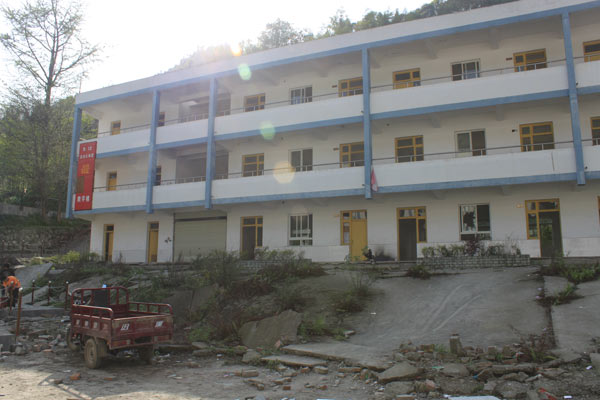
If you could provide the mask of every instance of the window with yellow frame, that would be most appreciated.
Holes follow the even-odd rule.
[[[545,68],[547,67],[546,58],[546,51],[547,50],[543,49],[514,53],[513,58],[514,62],[515,72],[533,70]]]
[[[241,223],[242,231],[242,236],[245,230],[254,230],[254,235],[253,233],[254,241],[254,247],[262,247],[263,221],[263,216],[253,216],[251,217],[241,217]],[[243,242],[243,235],[242,240]]]
[[[357,95],[363,93],[363,81],[362,77],[353,78],[339,81],[338,86],[339,97],[343,97]]]
[[[111,135],[117,135],[121,133],[121,122],[120,120],[118,121],[112,121],[111,124]]]
[[[412,136],[408,137],[395,138],[395,144],[396,162],[400,163],[405,162],[419,161],[423,161],[424,158],[423,153],[423,136]]]
[[[426,207],[415,207],[397,208],[397,219],[415,219],[417,223],[416,224],[416,228],[417,242],[422,243],[427,242],[426,214],[426,213]]]
[[[264,171],[264,153],[259,153],[261,154],[243,155],[242,166],[243,169],[242,174],[245,177],[252,176],[256,176],[263,175]]]
[[[354,143],[340,144],[340,167],[342,168],[360,166],[364,165],[364,142],[356,142]]]
[[[411,69],[393,72],[393,77],[394,89],[400,89],[418,86],[421,86],[420,68]]]
[[[600,117],[592,117],[591,120],[592,143],[594,145],[600,145]]]
[[[520,134],[522,150],[523,152],[530,151],[535,151],[553,149],[555,149],[553,133],[553,122],[543,122],[541,123],[520,124]]]
[[[560,206],[559,199],[549,199],[545,200],[530,200],[525,202],[526,217],[527,223],[527,239],[539,239],[540,226],[539,225],[539,212],[545,212],[560,211]]]
[[[583,43],[584,57],[584,62],[600,60],[600,40],[594,40],[596,41],[591,41],[585,42]]]
[[[247,112],[259,110],[263,110],[265,106],[266,96],[263,92],[262,94],[247,96],[244,99],[244,108],[245,112]]]

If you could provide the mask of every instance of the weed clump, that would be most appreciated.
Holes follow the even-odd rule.
[[[373,280],[367,273],[362,272],[353,275],[351,278],[351,286],[348,290],[338,293],[332,295],[332,304],[337,313],[352,313],[362,311],[365,307],[367,301],[371,298],[373,293],[371,287]]]
[[[432,274],[431,273],[425,266],[421,265],[415,265],[410,267],[407,271],[405,276],[425,280],[430,278]]]

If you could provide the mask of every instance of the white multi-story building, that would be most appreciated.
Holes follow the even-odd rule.
[[[189,258],[212,249],[239,251],[250,257],[256,247],[296,249],[315,261],[343,261],[348,254],[358,257],[365,246],[400,260],[420,258],[422,247],[456,243],[476,236],[498,243],[509,239],[534,258],[560,252],[572,256],[600,256],[600,0],[523,0],[517,2],[362,31],[228,59],[83,93],[76,100],[68,213],[92,221],[91,249],[109,259],[131,262],[164,262]],[[96,139],[79,141],[82,111],[100,120]]]

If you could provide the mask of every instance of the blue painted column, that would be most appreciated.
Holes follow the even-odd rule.
[[[77,169],[77,146],[79,141],[81,128],[82,111],[81,108],[76,106],[74,112],[74,118],[72,136],[69,171],[67,199],[66,204],[66,218],[73,218],[73,194],[74,189],[75,173]]]
[[[153,93],[152,112],[150,131],[148,165],[147,187],[146,196],[146,213],[153,213],[153,191],[156,175],[157,154],[156,147],[156,135],[160,111],[160,92],[156,89]]]
[[[370,89],[371,85],[370,80],[370,62],[368,49],[364,48],[362,51],[362,64],[363,86],[363,119],[364,141],[364,179],[365,199],[372,199],[371,182],[372,154],[371,118],[370,107]]]
[[[207,125],[207,146],[206,169],[205,194],[205,208],[209,210],[212,206],[212,184],[214,176],[215,162],[216,154],[214,134],[218,86],[216,78],[211,78],[210,82],[209,105],[209,111]]]
[[[562,23],[565,52],[568,80],[568,88],[571,120],[573,143],[575,155],[577,185],[583,185],[586,183],[581,135],[581,131],[576,83],[571,34],[570,21],[569,12],[562,13]]]

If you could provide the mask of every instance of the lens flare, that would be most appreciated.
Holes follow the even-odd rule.
[[[230,46],[230,50],[232,54],[232,55],[236,57],[241,56],[242,52],[242,49],[240,45],[238,44],[233,44],[231,45]]]
[[[278,183],[282,184],[289,183],[293,181],[295,175],[295,171],[287,161],[282,161],[275,164],[274,176]]]
[[[274,137],[276,132],[275,128],[271,122],[267,121],[264,121],[260,123],[260,130],[262,137],[266,140],[272,140]]]
[[[252,75],[250,68],[247,64],[243,63],[238,66],[238,72],[241,78],[242,79],[246,81],[250,79]]]

